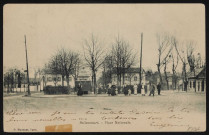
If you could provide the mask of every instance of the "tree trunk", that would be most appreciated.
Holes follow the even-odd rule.
[[[9,84],[8,82],[7,93],[9,93]]]
[[[106,83],[106,78],[105,67],[104,65],[103,78],[103,89],[105,89]]]
[[[110,82],[112,82],[112,70],[110,68],[110,75],[109,73],[110,77]]]
[[[169,91],[169,86],[167,74],[166,70],[167,68],[167,63],[165,63],[164,70],[165,77],[167,88]]]
[[[74,92],[76,92],[76,84],[75,86],[77,79],[77,77],[74,77],[74,86],[75,84],[74,88]]]
[[[120,72],[119,77],[119,84],[121,88],[121,77],[122,79],[121,74]]]
[[[94,91],[94,77],[92,73],[92,90],[90,91]]]
[[[187,93],[187,86],[185,85],[186,83],[185,84],[187,76],[186,73],[186,63],[184,61],[183,66],[184,78],[183,85],[184,83],[184,89]]]
[[[94,94],[98,94],[96,92],[96,73],[94,71],[94,78],[93,76],[94,80]]]
[[[117,89],[118,87],[119,91],[121,91],[121,87],[119,90],[119,75],[117,72]]]
[[[159,75],[160,81],[161,85],[162,83],[162,78],[160,68],[159,64],[157,67]]]
[[[62,86],[64,86],[64,75],[62,75]]]
[[[176,90],[176,85],[175,74],[174,63],[173,65],[172,70],[173,73],[172,78],[172,82],[173,90]]]

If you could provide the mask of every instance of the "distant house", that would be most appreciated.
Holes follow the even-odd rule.
[[[46,70],[45,70],[43,74],[42,73],[41,78],[42,82],[41,80],[41,86],[56,86],[54,85],[58,86],[62,86],[62,76],[61,74],[57,74],[50,72],[52,71]],[[75,85],[75,82],[73,77],[71,76],[69,76],[69,84],[72,89]],[[64,81],[64,86],[67,86],[67,83],[66,76],[63,81]]]
[[[188,84],[187,87],[188,91],[201,92],[206,92],[206,68],[204,67],[200,68],[198,68],[194,70],[196,71],[187,73],[188,80]]]
[[[167,77],[168,81],[169,89],[175,89],[175,80],[176,82],[176,89],[180,89],[179,85],[180,87],[180,77],[178,76],[180,76],[177,72],[176,77],[174,80],[173,75],[173,74],[169,72],[165,72],[167,73]],[[162,89],[167,89],[166,79],[165,74],[163,71],[161,74],[163,85],[161,85]],[[153,75],[153,83],[158,84],[160,81],[159,73],[157,72],[156,71]]]
[[[124,84],[129,85],[133,85],[137,84],[137,86],[140,82],[140,68],[136,68],[132,67],[131,68],[125,69],[124,74],[125,72],[124,77]],[[117,85],[117,81],[118,83],[120,80],[118,80],[117,73],[117,72],[116,68],[113,68],[112,77],[112,83],[113,85]],[[143,81],[145,85],[147,83],[145,77],[145,71],[146,70],[142,69],[142,83]],[[123,84],[123,78],[121,75],[121,80],[121,84]]]

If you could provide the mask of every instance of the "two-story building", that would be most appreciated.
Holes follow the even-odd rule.
[[[40,77],[41,77],[41,83],[40,81],[41,88],[45,87],[46,86],[62,86],[62,81],[64,82],[64,86],[67,86],[67,80],[65,76],[63,81],[63,79],[61,74],[57,74],[50,72],[52,71],[46,70],[45,69],[44,73],[42,73]],[[69,78],[69,84],[70,88],[71,88],[75,87],[75,83],[74,79],[72,75],[70,75]]]
[[[130,67],[132,68],[125,69],[124,76],[124,84],[129,85],[133,85],[137,84],[137,86],[140,82],[140,68]],[[123,83],[123,77],[121,74],[121,80],[119,80],[117,76],[117,69],[115,68],[113,69],[112,78],[112,85],[116,85],[121,82],[122,85]],[[143,69],[141,70],[142,74],[142,81],[145,85],[147,83],[145,77],[145,70]]]

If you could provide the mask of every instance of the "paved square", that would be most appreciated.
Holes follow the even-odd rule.
[[[95,96],[93,95],[85,95],[81,97],[77,97],[76,95],[43,95],[43,93],[32,93],[32,97],[12,96],[4,97],[4,123],[7,131],[17,131],[18,129],[13,129],[11,125],[16,125],[13,127],[19,127],[19,129],[22,133],[26,127],[37,132],[43,132],[46,125],[68,124],[72,124],[73,132],[79,131],[83,132],[88,131],[128,131],[204,131],[206,128],[206,94],[204,93],[181,92],[169,90],[171,91],[162,91],[162,95],[148,96],[135,95],[127,96],[122,95],[114,96],[108,96],[105,94]]]

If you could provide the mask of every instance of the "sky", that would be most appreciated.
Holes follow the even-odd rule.
[[[110,48],[118,35],[125,40],[129,42],[130,46],[137,54],[137,63],[139,63],[141,37],[141,33],[143,33],[143,57],[142,66],[147,69],[149,68],[156,72],[157,68],[156,65],[158,61],[158,43],[156,37],[156,33],[168,33],[175,36],[179,41],[186,42],[191,40],[196,42],[195,51],[196,53],[200,52],[201,57],[205,58],[205,8],[203,4],[6,4],[3,9],[3,63],[4,69],[11,67],[26,68],[25,52],[24,35],[26,35],[26,40],[28,53],[29,67],[31,71],[39,67],[42,67],[55,52],[58,48],[63,47],[79,52],[83,55],[83,48],[84,40],[89,38],[92,33],[101,41],[104,48]],[[179,70],[183,67],[179,66]]]

